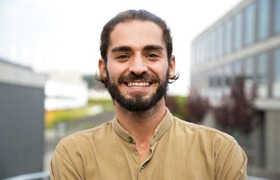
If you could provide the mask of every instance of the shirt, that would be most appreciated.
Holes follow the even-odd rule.
[[[135,139],[124,129],[123,129],[115,116],[112,120],[97,127],[72,134],[62,139],[57,146],[50,164],[50,169],[51,179],[60,180],[122,180],[181,180],[185,179],[194,180],[208,179],[225,180],[247,179],[246,167],[247,163],[247,158],[244,152],[233,137],[215,129],[183,121],[172,115],[168,109],[165,116],[157,128],[151,140],[150,150],[145,160],[141,162],[136,149]]]

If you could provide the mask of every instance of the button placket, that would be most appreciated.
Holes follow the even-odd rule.
[[[133,143],[133,139],[130,135],[129,137],[129,142],[132,143]]]

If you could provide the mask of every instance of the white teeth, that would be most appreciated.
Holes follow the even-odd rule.
[[[130,87],[145,87],[149,86],[149,83],[147,82],[129,82],[128,85]]]

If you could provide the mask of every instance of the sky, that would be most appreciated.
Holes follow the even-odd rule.
[[[99,1],[89,0],[0,0],[0,59],[16,63],[31,67],[35,72],[42,73],[46,73],[53,70],[60,71],[73,71],[85,74],[93,74],[97,72],[97,64],[100,57],[99,49],[100,35],[102,28],[105,23],[119,12],[128,9],[145,9],[159,16],[166,21],[171,30],[171,34],[173,38],[173,53],[176,58],[176,70],[181,77],[169,87],[169,93],[176,95],[187,95],[190,87],[190,49],[191,41],[208,27],[216,21],[228,11],[238,4],[242,0],[191,0],[187,1],[177,0],[106,0]]]

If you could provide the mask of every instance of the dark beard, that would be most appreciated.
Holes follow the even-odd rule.
[[[140,75],[136,75],[132,73],[126,76],[119,77],[118,84],[120,84],[124,82],[135,80],[151,81],[154,83],[158,83],[159,85],[155,93],[151,95],[151,97],[147,99],[141,98],[143,97],[139,94],[140,95],[135,95],[134,98],[127,98],[122,95],[116,83],[110,81],[110,78],[108,72],[107,74],[107,78],[105,81],[105,86],[109,92],[113,100],[116,100],[121,106],[130,111],[137,112],[144,111],[148,110],[157,104],[159,100],[166,96],[166,94],[168,87],[168,72],[164,81],[162,82],[157,78],[146,73],[144,73]]]

